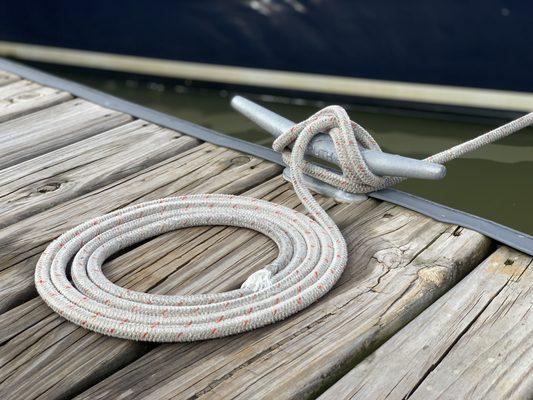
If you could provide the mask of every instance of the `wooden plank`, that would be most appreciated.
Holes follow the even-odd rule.
[[[90,218],[143,199],[162,197],[177,193],[188,193],[194,191],[207,191],[224,190],[230,193],[238,193],[247,188],[253,183],[257,183],[279,171],[280,167],[251,157],[239,155],[239,153],[207,144],[203,144],[154,166],[121,179],[87,194],[34,215],[0,230],[0,307],[4,310],[16,305],[34,295],[33,272],[37,259],[47,243],[67,229]]]
[[[280,323],[248,333],[221,339],[188,344],[161,345],[82,394],[79,398],[236,398],[299,398],[311,395],[331,379],[336,379],[348,365],[362,358],[403,326],[471,269],[488,252],[489,240],[477,233],[442,224],[402,208],[371,200],[359,205],[339,205],[330,210],[333,217],[340,225],[347,239],[351,255],[347,269],[337,286],[315,305]],[[161,286],[156,288],[157,292],[174,293],[177,285],[169,283],[178,276],[161,279]],[[270,260],[271,253],[260,256],[261,265]],[[208,250],[197,257],[209,258],[212,253]],[[250,252],[245,248],[241,257]],[[164,264],[172,264],[172,260],[165,260]],[[230,257],[232,266],[236,259]],[[220,288],[211,286],[212,291]]]
[[[3,86],[11,83],[16,81],[20,79],[19,77],[13,74],[0,70],[0,86]]]
[[[114,339],[90,332],[58,318],[38,297],[22,303],[35,294],[32,277],[34,264],[45,245],[60,232],[88,218],[130,203],[177,193],[204,192],[240,193],[252,187],[251,194],[295,208],[299,203],[289,186],[278,177],[254,187],[280,171],[278,166],[206,144],[148,168],[158,156],[162,161],[173,153],[167,148],[168,134],[162,134],[160,148],[153,148],[150,140],[145,142],[144,156],[135,151],[134,141],[147,139],[135,129],[133,138],[123,137],[136,122],[114,129],[115,140],[123,139],[124,149],[115,149],[105,134],[76,143],[105,129],[92,126],[115,120],[113,127],[125,123],[131,118],[76,99],[32,114],[0,125],[0,167],[20,163],[0,172],[0,188],[6,188],[6,211],[0,219],[0,270],[0,308],[11,309],[0,317],[0,398],[64,398],[80,394],[80,398],[150,397],[239,398],[297,398],[316,394],[404,326],[468,272],[488,253],[490,241],[477,233],[436,222],[404,209],[372,200],[356,205],[336,205],[329,199],[320,199],[347,235],[351,253],[350,265],[337,286],[324,300],[287,321],[251,333],[202,343],[156,346]],[[272,242],[254,232],[221,227],[200,227],[167,234],[132,249],[107,263],[110,279],[132,289],[165,293],[191,293],[235,288],[254,270],[272,260],[276,252]],[[530,328],[518,317],[506,322],[525,327],[514,341],[510,339],[504,345],[520,349],[512,360],[505,360],[492,369],[464,363],[454,344],[473,358],[486,347],[473,339],[463,341],[493,303],[489,303],[470,322],[445,350],[446,358],[434,368],[427,369],[409,393],[422,398],[452,394],[455,398],[470,394],[492,394],[487,388],[512,379],[498,394],[516,396],[530,393],[532,384],[528,377],[531,354]],[[517,310],[522,319],[528,318],[530,298],[521,295],[529,287],[523,286],[498,301],[500,291],[491,298],[498,304],[478,329],[495,349],[487,360],[498,360],[505,347],[499,343],[511,333],[504,324],[499,328],[500,336],[490,336],[491,328],[505,312]],[[3,87],[4,93],[32,93],[31,84],[20,80]],[[38,110],[38,99],[33,106],[15,106],[5,113],[9,119]],[[39,132],[30,129],[39,113]],[[64,120],[52,122],[51,110]],[[14,142],[19,143],[3,155],[4,149]],[[73,110],[79,101],[86,111]],[[41,130],[42,120],[46,120],[44,138]],[[472,383],[480,375],[482,384]],[[510,368],[514,361],[520,368]]]
[[[73,97],[69,94],[59,90],[42,86],[26,80],[20,80],[10,84],[0,87],[0,122],[2,122],[19,117],[19,116],[40,110],[68,100]]]
[[[0,124],[0,169],[5,168],[94,135],[130,121],[133,117],[98,106],[79,99],[76,99]]]
[[[36,297],[0,315],[0,346],[8,340],[27,329],[31,326],[36,324],[51,314],[50,308],[38,297]]]
[[[265,249],[252,254],[252,257],[267,252],[276,253],[268,239],[249,231],[218,227],[198,227],[193,229],[186,229],[160,236],[138,247],[132,249],[123,255],[108,262],[105,267],[109,278],[121,285],[126,285],[137,290],[147,290],[152,289],[163,292],[172,292],[172,289],[165,289],[169,282],[188,293],[212,290],[226,290],[244,280],[252,271],[248,265],[251,259],[248,249],[239,248],[243,243],[253,237],[259,240],[258,244],[265,242]],[[33,301],[40,299],[34,299],[0,315],[0,343],[4,342],[51,313],[51,310],[43,304],[44,312],[35,316],[28,311],[36,308]],[[297,206],[287,185],[279,177],[261,185],[246,194],[280,202],[285,204]],[[230,254],[235,248],[237,242],[237,249],[244,250],[243,259],[249,259],[236,272],[233,267],[229,280],[227,275],[220,274],[219,259],[213,261],[213,257],[203,257],[203,248],[216,245],[217,253],[222,252],[221,259]],[[20,321],[20,330],[12,326],[9,321],[16,320]],[[231,236],[231,241],[226,240],[229,235],[239,231],[238,237]],[[203,192],[210,188],[204,186]],[[287,197],[292,201],[287,204]]]
[[[43,211],[63,202],[71,199],[157,163],[199,144],[197,140],[140,120],[132,122],[37,157],[0,171],[0,229],[32,215]]]
[[[232,228],[205,228],[201,227],[164,235],[112,261],[106,268],[110,270],[110,276],[113,280],[120,279],[120,283],[138,290],[147,290],[161,279],[162,269],[167,269],[166,274],[189,272],[191,267],[196,269],[200,275],[210,275],[211,279],[199,284],[197,280],[183,275],[181,287],[186,286],[188,291],[204,290],[215,284],[218,290],[228,286],[228,275],[233,286],[243,281],[257,265],[255,258],[260,256],[261,251],[250,254],[249,248],[242,248],[253,238],[261,238],[251,231],[241,230],[236,237],[237,230]],[[91,373],[94,377],[99,371],[99,366],[103,364],[112,366],[129,359],[132,355],[144,351],[137,343],[126,341],[114,341],[107,338],[103,341],[88,340],[85,336],[100,336],[77,327],[84,335],[70,330],[72,324],[66,322],[56,325],[56,320],[63,320],[49,311],[44,310],[31,301],[11,311],[0,318],[0,326],[4,325],[0,332],[6,333],[9,320],[16,316],[20,320],[33,320],[26,323],[27,327],[16,326],[15,330],[19,332],[26,328],[25,332],[13,340],[24,340],[25,345],[49,344],[54,340],[54,346],[60,348],[61,352],[46,355],[47,363],[41,363],[39,368],[46,371],[45,387],[49,384],[55,385],[46,392],[48,397],[65,396],[64,390],[72,391],[78,387],[80,376],[83,384],[85,375]],[[293,193],[287,193],[288,185],[278,178],[251,192],[260,197],[273,198],[289,205],[296,205]],[[216,248],[221,258],[215,256],[208,258],[203,257],[196,252],[187,252],[184,248],[207,247]],[[235,266],[229,258],[239,259],[239,271],[228,274],[226,270],[220,271],[220,262],[227,264],[226,268]],[[266,251],[272,258],[275,254],[273,246],[266,238],[262,238],[266,245]],[[8,344],[1,349],[5,357],[13,357],[13,348]],[[133,264],[135,269],[129,276],[122,277],[126,268]],[[26,387],[23,392],[16,392],[32,399],[33,394]],[[72,359],[74,354],[80,362],[75,365],[64,362]],[[32,364],[41,360],[34,348]],[[5,378],[7,382],[19,379],[12,376],[8,378],[0,375],[0,380]],[[67,346],[71,339],[71,335],[76,335],[77,342]],[[32,390],[42,390],[42,383],[36,387],[34,384]],[[327,199],[326,206],[330,206],[334,203]],[[168,255],[169,251],[175,255],[173,260]],[[7,340],[6,336],[2,335],[0,342]],[[184,261],[184,255],[189,255],[188,261]],[[13,364],[1,369],[2,373]],[[102,359],[93,358],[95,354],[99,355]],[[67,389],[65,381],[71,386]],[[35,338],[42,333],[43,337]]]
[[[103,375],[126,363],[141,352],[146,351],[146,346],[133,342],[108,338],[85,330],[67,322],[47,308],[41,309],[41,299],[35,299],[14,309],[0,317],[0,342],[4,342],[0,354],[0,398],[35,398],[45,393],[48,398],[65,397],[100,380]],[[61,231],[78,222],[126,204],[174,194],[211,191],[238,193],[280,172],[278,166],[208,144],[204,144],[179,157],[142,172],[109,187],[57,207],[52,211],[45,212],[54,237],[56,229]],[[188,240],[198,236],[197,230],[205,230],[210,228],[195,228],[168,234],[154,240],[149,254],[159,259],[168,249],[160,243],[166,243],[172,235]],[[142,283],[145,289],[159,279],[156,270],[153,275],[145,275],[146,280]],[[38,217],[34,216],[15,225],[30,227],[27,221]],[[16,315],[20,322],[13,326],[10,322]],[[175,268],[167,266],[173,273]],[[144,261],[151,266],[149,259]],[[67,359],[74,362],[65,363]]]
[[[533,313],[532,309],[533,299],[533,263],[532,258],[511,250],[509,256],[491,266],[489,272],[504,275],[508,280],[504,288],[498,293],[459,341],[422,383],[412,395],[412,399],[444,398],[454,399],[467,397],[485,399],[533,399]],[[455,299],[450,299],[451,303],[455,304]],[[509,266],[509,261],[515,262]]]
[[[357,399],[431,399],[436,398],[523,399],[533,397],[533,328],[531,317],[533,267],[532,258],[502,246],[457,285],[323,394],[320,400]]]
[[[0,171],[0,193],[6,193],[0,196],[0,227],[5,227],[37,213],[106,185],[199,144],[196,139],[183,136],[178,133],[139,120],[32,159]],[[26,277],[22,279],[18,270],[0,271],[0,313],[33,296],[33,290],[28,291],[28,285],[32,284]]]

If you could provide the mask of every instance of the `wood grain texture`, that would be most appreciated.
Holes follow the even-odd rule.
[[[0,230],[0,309],[6,310],[35,295],[33,276],[35,264],[41,252],[49,242],[67,229],[94,217],[138,201],[158,198],[180,193],[224,191],[228,193],[238,193],[279,172],[280,167],[252,157],[243,156],[236,152],[208,144],[203,144],[192,149],[139,172],[133,174],[86,194],[34,215]]]
[[[0,122],[2,122],[19,117],[19,116],[40,110],[68,100],[72,98],[70,94],[56,89],[48,88],[26,80],[20,80],[7,85],[0,86]]]
[[[458,284],[323,394],[320,400],[359,399],[512,399],[524,399],[533,397],[533,326],[531,308],[533,297],[531,286],[533,279],[532,258],[502,246]]]
[[[0,341],[4,341],[0,353],[0,398],[62,398],[67,397],[94,383],[147,350],[147,346],[130,341],[113,339],[93,333],[67,322],[43,305],[41,299],[34,299],[13,309],[0,318]],[[269,163],[210,145],[205,144],[189,151],[187,155],[167,161],[152,169],[145,171],[86,197],[85,201],[77,199],[76,204],[85,204],[87,198],[94,199],[97,210],[87,210],[85,214],[73,217],[82,220],[101,213],[105,207],[112,208],[131,203],[180,193],[205,192],[239,193],[278,173],[280,168]],[[198,244],[205,239],[197,238],[202,230],[219,230],[225,228],[194,228],[167,234],[153,240],[133,251],[133,255],[127,253],[110,262],[105,268],[112,268],[114,280],[120,279],[124,270],[133,261],[136,268],[132,275],[139,274],[145,278],[129,285],[140,290],[148,290],[160,280],[161,265],[153,261],[162,259],[171,245],[179,248],[175,254],[184,254],[180,246],[188,246],[195,237]],[[74,216],[65,209],[82,211],[74,205],[61,204],[57,209],[62,211],[47,215],[52,226],[62,225],[61,230],[75,223],[68,218]],[[177,267],[166,265],[167,275],[175,271]],[[18,318],[19,322],[13,326],[9,321],[13,318]],[[139,253],[144,254],[143,264],[139,265]],[[227,276],[220,276],[220,281],[226,281]],[[173,241],[176,236],[185,242]],[[151,267],[155,270],[142,271]]]
[[[245,334],[195,343],[158,345],[121,340],[90,332],[59,317],[36,296],[32,278],[36,261],[47,244],[65,230],[93,217],[137,202],[184,193],[223,193],[246,194],[303,210],[290,185],[279,176],[280,167],[253,157],[198,141],[88,102],[0,71],[0,313],[0,399],[59,399],[77,397],[81,399],[141,398],[168,399],[295,399],[315,396],[349,373],[323,394],[321,398],[533,398],[533,340],[531,319],[533,259],[503,246],[475,269],[491,250],[491,240],[473,231],[439,223],[414,212],[371,199],[359,204],[339,204],[318,195],[319,201],[339,225],[348,242],[350,256],[347,269],[333,290],[317,303],[285,321]],[[104,273],[117,284],[140,291],[189,294],[236,289],[252,273],[276,257],[275,243],[254,231],[227,227],[194,227],[167,233],[122,252],[104,263]]]
[[[78,196],[157,163],[200,144],[197,140],[143,121],[137,120],[37,157],[0,171],[0,228],[4,227]]]
[[[498,254],[501,258],[491,265],[487,266],[487,273],[492,275],[499,274],[508,279],[507,283],[499,293],[494,297],[468,330],[452,348],[443,360],[424,380],[410,398],[415,399],[437,398],[442,399],[533,399],[533,258],[511,250],[508,255]],[[450,298],[450,302],[454,304],[456,299]],[[513,261],[509,266],[508,260]]]
[[[189,344],[172,344],[160,346],[79,396],[84,399],[105,398],[213,398],[217,399],[250,398],[280,399],[308,397],[320,390],[321,386],[336,378],[351,364],[362,358],[408,322],[472,268],[488,252],[489,240],[474,232],[465,230],[458,236],[454,235],[456,228],[436,222],[400,207],[370,200],[359,205],[338,205],[329,211],[340,226],[349,244],[350,258],[347,269],[336,287],[315,305],[282,322],[248,333],[221,339]],[[173,275],[162,280],[158,290],[173,292],[174,285],[169,281],[178,277]],[[270,261],[270,252],[260,256],[261,264]],[[212,252],[209,248],[200,257],[209,259]],[[242,256],[250,253],[243,249]]]
[[[72,325],[53,313],[38,299],[34,299],[10,311],[0,318],[0,343],[14,338],[2,348],[3,360],[11,360],[0,368],[0,380],[6,379],[1,385],[18,384],[23,386],[13,393],[30,399],[38,390],[54,385],[45,393],[47,398],[63,397],[84,386],[86,373],[93,380],[100,375],[102,363],[110,368],[120,363],[127,363],[133,355],[141,354],[147,350],[135,342],[110,340],[106,336],[98,341],[87,340],[85,336],[101,336],[76,327],[83,335],[76,333],[77,343],[69,346],[73,332],[67,325]],[[166,234],[138,247],[108,263],[105,268],[112,280],[137,290],[147,290],[156,285],[155,291],[167,292],[173,290],[160,280],[165,276],[182,290],[189,292],[205,291],[213,287],[217,290],[232,288],[241,283],[258,265],[257,259],[266,254],[272,259],[276,253],[270,240],[252,231],[221,227],[199,227]],[[299,204],[293,193],[288,191],[288,185],[279,177],[246,194],[253,195],[295,206]],[[30,373],[24,376],[26,384],[18,382],[18,372],[13,372],[10,368],[20,369],[19,365],[25,364],[24,358],[16,356],[25,345],[36,347],[41,341],[49,346],[52,337],[56,340],[54,350],[47,348],[35,350],[31,353],[40,368],[31,371],[40,382],[36,386]],[[265,250],[250,252],[250,246],[255,247],[265,243]],[[202,251],[208,248],[214,250],[210,257],[201,257]],[[8,323],[13,317],[21,321],[13,327]],[[327,199],[323,204],[329,208],[334,203]],[[233,271],[238,260],[239,271]],[[76,362],[71,363],[72,358],[77,358]],[[207,275],[210,279],[200,279]],[[87,357],[79,355],[87,352]],[[4,371],[9,376],[1,375]],[[56,326],[58,320],[63,322]],[[39,350],[46,354],[40,355]]]
[[[0,124],[0,169],[22,162],[110,129],[130,121],[133,117],[98,106],[79,99],[76,99],[9,121]]]
[[[0,70],[0,87],[5,85],[9,84],[18,80],[20,80],[20,78],[14,74],[3,71]]]
[[[0,314],[0,345],[4,344],[8,340],[34,325],[51,314],[50,308],[38,297],[36,297],[4,313]]]

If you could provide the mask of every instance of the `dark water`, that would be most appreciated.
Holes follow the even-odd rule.
[[[442,181],[409,180],[397,186],[400,189],[429,199],[500,223],[533,235],[533,129],[530,128],[448,164],[448,176]],[[84,73],[60,72],[63,76],[114,95],[236,137],[269,146],[272,138],[232,110],[228,104],[232,93],[132,80],[111,79]],[[350,116],[371,132],[385,151],[418,158],[422,158],[474,137],[491,129],[496,126],[469,123],[364,112],[358,107],[347,105]],[[277,112],[295,121],[304,119],[327,104],[293,99],[255,96],[255,99]]]

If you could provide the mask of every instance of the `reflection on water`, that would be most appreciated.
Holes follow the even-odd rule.
[[[533,129],[530,128],[460,159],[449,163],[447,177],[442,181],[430,181],[412,180],[400,184],[397,188],[443,204],[487,218],[533,235]],[[229,107],[230,94],[226,92],[192,89],[182,86],[173,86],[129,80],[110,79],[70,72],[61,74],[69,78],[129,100],[236,137],[269,146],[272,138]],[[493,126],[468,123],[424,119],[394,115],[386,115],[367,112],[348,106],[350,116],[372,133],[385,151],[419,158],[423,158],[490,130]],[[295,121],[304,119],[325,105],[296,99],[283,99],[265,96],[254,99],[262,101],[270,108]]]

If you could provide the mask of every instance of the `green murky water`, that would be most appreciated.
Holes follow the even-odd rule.
[[[500,223],[533,235],[533,129],[530,128],[494,144],[490,145],[463,158],[449,163],[447,177],[441,181],[410,180],[398,185],[400,189],[429,199]],[[111,79],[86,73],[60,72],[63,76],[114,95],[236,137],[268,146],[271,142],[270,136],[233,111],[228,104],[232,93],[131,80]],[[385,151],[418,158],[422,158],[452,146],[489,130],[495,126],[469,123],[364,112],[360,108],[347,105],[351,117],[370,131]],[[326,104],[293,99],[254,96],[254,98],[275,111],[295,121],[303,120]]]

